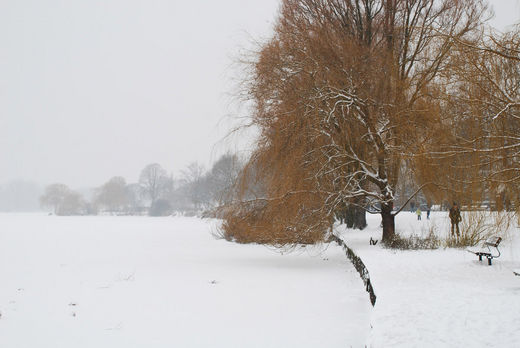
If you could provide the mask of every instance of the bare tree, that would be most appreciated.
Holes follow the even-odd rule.
[[[56,215],[81,215],[86,214],[87,210],[85,201],[81,194],[70,189],[66,185],[57,183],[58,184],[53,184],[46,187],[44,193],[40,198],[41,205],[45,207],[51,207]]]
[[[233,188],[239,175],[240,171],[242,168],[242,163],[236,155],[228,153],[221,156],[213,165],[209,173],[207,173],[208,187],[211,197],[214,202],[221,203],[229,202],[233,197]]]
[[[43,207],[47,207],[52,208],[53,212],[56,214],[60,206],[64,201],[66,197],[71,191],[66,185],[58,183],[48,185],[45,189],[43,194],[40,198],[40,203]]]
[[[141,187],[143,193],[146,198],[150,200],[150,206],[152,206],[162,193],[164,186],[165,178],[167,178],[167,173],[158,163],[154,163],[146,166],[141,172],[139,179],[139,183]]]
[[[182,170],[182,179],[185,193],[189,198],[193,204],[195,209],[198,210],[207,206],[210,200],[210,194],[208,186],[208,181],[206,176],[204,167],[200,164],[196,162],[193,162],[188,165],[186,169]]]
[[[130,214],[142,214],[145,210],[142,194],[143,193],[141,185],[137,183],[132,183],[127,185],[127,191],[129,199],[129,210]]]
[[[85,215],[87,212],[86,201],[80,193],[73,191],[69,191],[65,196],[63,200],[58,207],[56,214],[64,216],[77,215]]]
[[[121,212],[129,210],[130,200],[130,193],[127,186],[126,181],[123,177],[116,176],[112,178],[98,189],[97,197],[96,198],[96,202],[101,205],[107,210],[111,212]]]

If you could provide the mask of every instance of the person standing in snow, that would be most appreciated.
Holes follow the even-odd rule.
[[[420,209],[420,206],[416,211],[418,221],[419,220],[421,220],[422,214],[422,213]]]
[[[431,207],[429,205],[427,208],[427,220],[431,219],[430,218]]]
[[[453,202],[453,206],[451,207],[449,211],[449,215],[451,223],[451,232],[452,236],[454,235],[454,231],[456,226],[456,232],[458,237],[459,235],[459,224],[461,220],[461,215],[460,210],[456,202]]]

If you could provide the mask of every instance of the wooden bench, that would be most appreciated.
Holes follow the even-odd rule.
[[[502,238],[500,237],[491,237],[484,242],[482,246],[482,249],[487,248],[487,250],[481,250],[477,251],[469,250],[468,251],[478,256],[479,257],[479,261],[482,261],[482,257],[486,257],[488,261],[488,265],[492,265],[492,259],[500,257],[501,253],[498,247],[502,240]],[[496,255],[492,253],[496,251]],[[494,247],[494,250],[490,249]]]

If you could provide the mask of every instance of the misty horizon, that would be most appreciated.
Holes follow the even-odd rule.
[[[214,2],[180,3],[160,0],[154,3],[116,0],[105,3],[73,1],[68,2],[25,0],[4,2],[0,5],[3,30],[0,34],[3,53],[0,57],[0,71],[4,77],[0,90],[0,187],[7,187],[16,181],[42,188],[53,183],[63,183],[79,191],[98,187],[114,176],[123,176],[128,183],[137,182],[141,169],[149,163],[159,163],[176,178],[192,162],[202,163],[207,170],[218,156],[228,151],[241,153],[244,139],[223,140],[235,123],[235,117],[245,112],[233,98],[240,75],[236,60],[256,43],[269,36],[280,3],[276,0],[243,2],[236,0]],[[520,5],[518,0],[498,1],[489,2],[494,6],[496,15],[491,24],[502,30],[519,20]]]
[[[75,1],[25,1],[6,1],[0,5],[3,30],[0,34],[3,53],[0,59],[0,70],[4,78],[1,88],[0,149],[0,183],[16,180],[34,181],[42,185],[54,182],[63,182],[75,187],[97,186],[116,174],[135,182],[141,169],[149,163],[159,163],[175,175],[191,162],[196,161],[208,166],[220,154],[227,151],[231,145],[221,141],[235,122],[227,116],[237,114],[229,96],[234,93],[236,72],[234,66],[240,49],[251,45],[251,41],[266,36],[272,24],[279,1],[258,1],[244,3],[236,0],[202,3],[122,1],[115,0],[104,3]]]

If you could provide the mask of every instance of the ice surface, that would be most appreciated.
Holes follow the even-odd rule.
[[[283,256],[261,246],[236,244],[214,239],[210,233],[215,223],[191,218],[101,217],[60,217],[35,214],[2,214],[0,220],[0,348],[64,348],[199,347],[362,347],[368,337],[371,308],[361,280],[339,247],[332,245],[323,252],[315,248]]]

